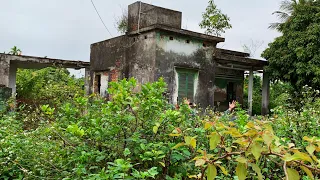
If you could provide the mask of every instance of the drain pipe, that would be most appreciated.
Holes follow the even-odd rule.
[[[140,34],[140,25],[141,11],[141,2],[140,0],[139,9],[138,22],[138,34]]]

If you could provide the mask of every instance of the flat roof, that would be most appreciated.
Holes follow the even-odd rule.
[[[192,31],[170,27],[165,25],[157,24],[144,28],[142,28],[138,31],[133,31],[126,34],[129,35],[134,35],[145,32],[155,30],[159,30],[176,33],[179,34],[192,37],[194,38],[201,39],[207,41],[213,41],[218,43],[220,42],[224,42],[225,40],[225,38],[209,35]]]
[[[264,66],[268,65],[268,61],[262,59],[258,59],[250,58],[248,53],[244,53],[236,51],[227,50],[225,49],[220,49],[218,47],[214,55],[214,56],[219,66],[222,67],[232,68],[236,69],[236,68],[244,70],[262,70]]]
[[[17,65],[18,68],[34,68],[38,68],[54,66],[60,66],[66,68],[76,68],[74,69],[81,68],[86,68],[90,67],[90,62],[75,60],[67,60],[51,58],[43,57],[32,56],[22,55],[15,55],[0,53],[0,59],[4,58]]]

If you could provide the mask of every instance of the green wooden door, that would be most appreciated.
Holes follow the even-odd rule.
[[[179,103],[183,102],[183,99],[186,98],[190,100],[190,102],[194,102],[194,87],[196,71],[188,70],[177,70],[178,74],[178,99]]]

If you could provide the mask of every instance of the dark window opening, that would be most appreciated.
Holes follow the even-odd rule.
[[[203,47],[207,47],[207,44],[205,43],[203,43]]]
[[[236,100],[236,96],[235,83],[233,82],[228,82],[227,87],[227,101],[229,102],[233,102],[231,101]]]
[[[101,75],[96,75],[95,78],[95,92],[99,94],[100,94],[101,90]]]
[[[144,36],[145,39],[147,39],[147,36]]]
[[[134,43],[136,40],[136,38],[133,38]]]
[[[186,40],[186,43],[190,43],[190,40]]]
[[[171,40],[175,39],[171,36],[168,38]]]

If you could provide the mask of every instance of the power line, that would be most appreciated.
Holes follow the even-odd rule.
[[[93,1],[94,0],[91,0],[92,4],[100,19],[106,29],[110,35],[112,37],[113,37],[109,30],[102,19]]]

